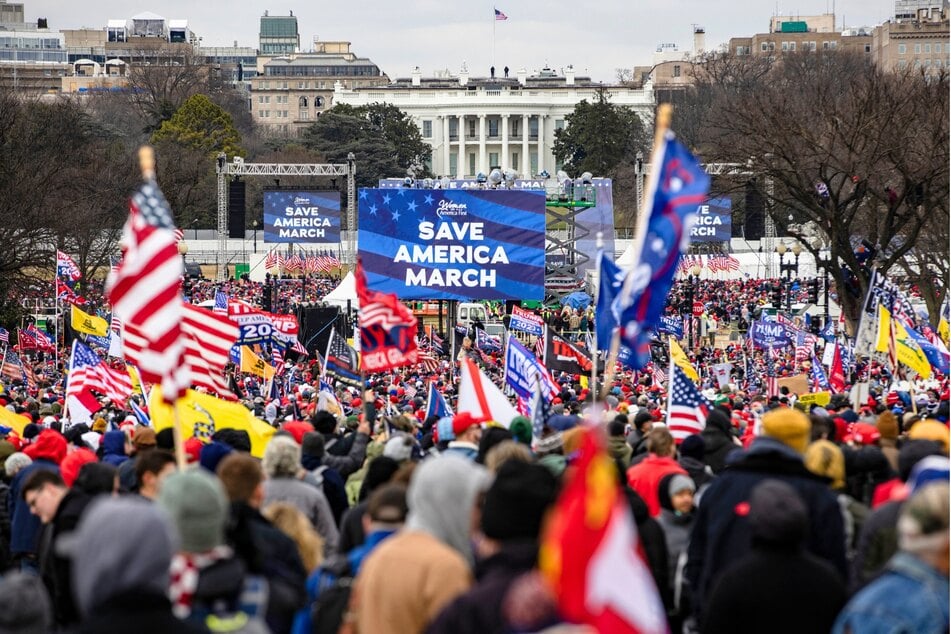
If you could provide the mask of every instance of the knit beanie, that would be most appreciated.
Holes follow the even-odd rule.
[[[532,440],[532,423],[526,416],[517,416],[512,421],[509,430],[515,440],[524,445],[530,445]]]
[[[398,462],[404,462],[409,460],[412,456],[413,442],[409,436],[402,434],[397,434],[388,440],[384,447],[383,456],[390,458]]]
[[[325,440],[320,432],[315,431],[304,434],[301,445],[301,451],[302,455],[312,456],[319,459],[323,457],[325,453]]]
[[[903,443],[899,451],[898,464],[898,473],[899,477],[902,482],[907,482],[915,465],[920,461],[929,456],[936,455],[942,455],[942,449],[939,443],[929,440],[908,440]]]
[[[680,454],[684,457],[689,457],[702,462],[705,450],[705,445],[702,437],[698,434],[693,434],[683,439],[679,447]]]
[[[52,612],[51,603],[46,589],[39,576],[15,571],[5,574],[0,582],[0,634],[46,634],[52,624]]]
[[[817,475],[830,479],[832,488],[837,490],[845,487],[845,461],[843,452],[838,446],[827,440],[816,440],[809,445],[804,455],[804,464],[809,471]]]
[[[748,517],[752,539],[776,546],[795,547],[801,543],[808,531],[808,513],[806,505],[793,487],[785,482],[775,479],[767,479],[753,489],[750,499],[750,508]]]
[[[763,434],[781,442],[801,454],[805,452],[810,440],[811,425],[809,419],[801,412],[792,408],[777,408],[767,413],[762,420],[762,428]]]
[[[222,486],[218,479],[202,469],[191,469],[169,475],[163,484],[158,500],[159,505],[166,511],[181,538],[181,550],[190,553],[204,553],[224,543],[224,529],[228,514],[228,499]]]
[[[898,438],[900,432],[897,417],[890,411],[886,411],[879,415],[876,425],[882,439],[894,440]]]
[[[948,426],[934,419],[928,419],[914,424],[909,432],[909,438],[916,440],[920,439],[931,440],[939,443],[942,447],[946,455],[949,450],[949,430]]]
[[[557,497],[558,483],[552,472],[542,466],[514,460],[503,462],[499,468],[492,484],[487,491],[481,517],[482,532],[489,538],[503,541],[514,540],[537,540],[545,512]]]
[[[199,465],[211,473],[215,473],[218,465],[220,461],[233,451],[232,447],[222,442],[215,441],[207,444],[202,447],[200,452]]]
[[[691,492],[696,492],[696,486],[692,478],[683,474],[678,473],[672,475],[668,484],[668,494],[672,497],[684,490],[688,490]]]

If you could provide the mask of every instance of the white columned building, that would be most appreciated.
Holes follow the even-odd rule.
[[[580,101],[595,102],[598,98],[598,90],[604,89],[611,104],[633,107],[647,123],[653,118],[654,96],[650,82],[642,88],[603,85],[577,75],[569,66],[561,74],[546,68],[532,74],[520,69],[514,77],[473,77],[465,70],[458,75],[423,78],[421,72],[415,70],[412,77],[398,79],[385,86],[346,88],[337,85],[332,102],[357,106],[382,102],[394,105],[407,114],[420,128],[424,141],[433,148],[431,170],[435,175],[462,178],[485,174],[494,166],[515,169],[523,179],[537,176],[543,169],[554,175],[561,166],[552,153],[555,131],[565,126],[565,119]],[[604,134],[616,133],[605,129]]]

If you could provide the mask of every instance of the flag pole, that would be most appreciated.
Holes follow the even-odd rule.
[[[633,243],[633,259],[635,263],[639,261],[647,231],[650,213],[650,202],[654,196],[659,175],[658,171],[660,164],[659,158],[665,134],[669,129],[672,116],[672,104],[659,104],[656,118],[654,142],[652,152],[652,163],[655,167],[651,171],[647,186],[644,190],[638,217],[637,229]],[[609,354],[606,365],[601,398],[606,398],[614,377],[617,360],[620,347],[620,329],[624,325],[619,325],[612,337]],[[630,274],[626,277],[621,293],[630,294],[634,275]]]
[[[596,381],[599,350],[598,352],[598,341],[597,330],[595,327],[591,340],[592,344],[591,355],[592,360],[590,393],[592,394],[592,405],[596,406],[598,399],[597,383]],[[602,232],[597,232],[596,237],[596,248],[600,258],[606,257],[603,252],[604,245]],[[600,272],[602,269],[600,259],[598,263],[599,277],[599,287],[600,285]]]

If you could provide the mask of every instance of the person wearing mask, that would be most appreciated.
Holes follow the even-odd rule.
[[[795,634],[807,632],[828,632],[847,598],[843,579],[829,563],[814,556],[804,549],[804,540],[809,529],[808,508],[794,488],[788,484],[775,479],[763,481],[754,488],[750,497],[748,519],[752,549],[724,571],[714,583],[701,624],[701,631],[710,633],[729,632],[738,634],[768,632]]]
[[[949,614],[949,500],[951,489],[946,481],[925,484],[903,505],[898,522],[899,552],[889,560],[882,575],[854,596],[839,616],[832,631],[836,634],[875,634],[886,631],[893,632],[937,633],[948,632]]]
[[[405,528],[378,546],[363,563],[352,597],[352,616],[358,631],[379,634],[422,632],[448,603],[468,590],[472,584],[472,556],[470,534],[477,495],[488,485],[488,473],[469,459],[451,454],[424,461],[414,472],[407,492],[409,512]],[[393,571],[399,571],[401,583],[394,583]]]

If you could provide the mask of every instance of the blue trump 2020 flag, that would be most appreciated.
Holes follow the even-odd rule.
[[[599,285],[596,309],[596,332],[599,346],[606,349],[613,336],[613,332],[618,326],[618,321],[611,307],[622,288],[625,276],[623,272],[602,249],[598,251],[599,269]]]
[[[440,418],[453,415],[453,412],[445,398],[437,389],[434,382],[430,382],[428,394],[426,414],[427,419],[432,416],[436,416]]]
[[[635,368],[642,369],[650,358],[648,332],[656,326],[663,312],[681,254],[689,245],[691,225],[696,222],[698,208],[706,199],[710,182],[709,177],[688,150],[676,140],[672,132],[668,131],[662,143],[654,151],[653,164],[660,167],[652,173],[648,186],[653,193],[647,224],[642,221],[635,246],[636,259],[634,267],[627,275],[623,286],[613,305],[613,311],[619,321],[622,343],[633,350]]]

